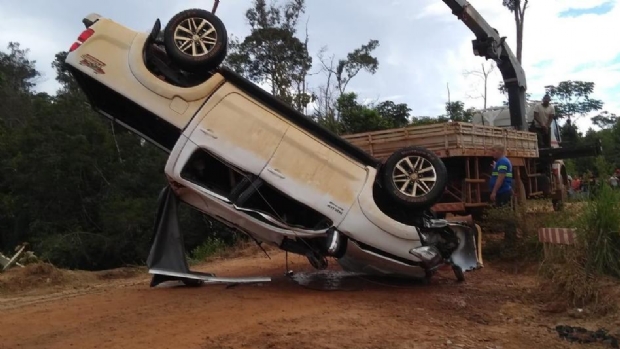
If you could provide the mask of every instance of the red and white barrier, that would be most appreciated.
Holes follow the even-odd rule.
[[[556,244],[571,245],[575,244],[576,238],[576,233],[575,229],[569,228],[538,228],[538,237],[540,242],[545,243]]]

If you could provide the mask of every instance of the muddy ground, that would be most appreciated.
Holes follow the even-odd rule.
[[[341,290],[327,291],[301,286],[285,276],[285,253],[270,250],[271,260],[254,250],[240,257],[218,260],[192,267],[194,270],[211,271],[223,276],[272,276],[272,283],[231,287],[213,285],[191,288],[171,284],[149,289],[150,279],[144,268],[118,270],[98,273],[70,272],[40,266],[26,270],[11,270],[0,277],[0,348],[64,349],[71,348],[207,348],[212,349],[235,348],[309,348],[395,348],[604,348],[601,344],[570,344],[560,339],[555,330],[557,324],[580,326],[595,330],[602,326],[614,333],[620,332],[620,319],[614,315],[603,318],[576,318],[574,310],[561,309],[537,296],[538,289],[535,269],[514,273],[514,268],[486,261],[483,269],[468,274],[465,283],[456,283],[451,271],[442,271],[429,285],[385,283],[356,278],[341,283]],[[303,258],[289,255],[289,268],[299,274],[311,270]]]

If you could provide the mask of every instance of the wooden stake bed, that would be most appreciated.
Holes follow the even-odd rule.
[[[506,146],[507,156],[511,158],[538,158],[538,152],[537,135],[532,132],[512,130],[498,127],[459,122],[448,122],[438,124],[414,126],[402,128],[345,135],[341,137],[379,159],[384,160],[395,151],[401,148],[409,146],[422,146],[434,152],[442,158],[468,156],[491,156],[490,147],[495,144],[499,143]]]

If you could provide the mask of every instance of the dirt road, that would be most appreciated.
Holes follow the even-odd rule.
[[[273,276],[273,282],[260,285],[244,285],[228,288],[222,285],[213,285],[196,288],[173,286],[148,287],[149,276],[143,272],[135,276],[108,280],[94,279],[63,286],[36,289],[20,295],[4,294],[0,300],[0,348],[64,349],[71,348],[206,348],[210,349],[237,348],[314,348],[505,348],[573,348],[581,346],[562,341],[554,330],[555,324],[589,325],[563,315],[554,315],[540,311],[542,304],[534,302],[535,278],[532,274],[514,275],[488,263],[483,269],[469,274],[465,283],[457,284],[450,272],[443,273],[429,285],[396,285],[357,281],[355,290],[337,291],[320,291],[300,286],[284,276],[284,254],[275,252],[270,260],[260,254],[229,260],[221,260],[202,265],[193,269],[213,272],[223,276]],[[304,259],[288,256],[292,261],[290,268],[297,272],[309,271]],[[611,323],[607,320],[606,329],[618,330],[620,322]],[[602,347],[590,345],[583,348]]]

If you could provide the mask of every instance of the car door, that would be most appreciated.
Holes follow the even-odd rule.
[[[292,125],[287,130],[281,142],[267,165],[261,173],[259,177],[284,194],[329,218],[336,227],[344,217],[362,189],[367,178],[367,171],[365,167],[330,147],[308,133]]]
[[[208,151],[238,169],[257,175],[261,172],[277,148],[289,126],[287,121],[262,106],[230,83],[225,83],[211,98],[206,104],[202,116],[199,114],[196,121],[190,124],[190,129],[183,134],[188,134],[189,140],[199,147]]]

